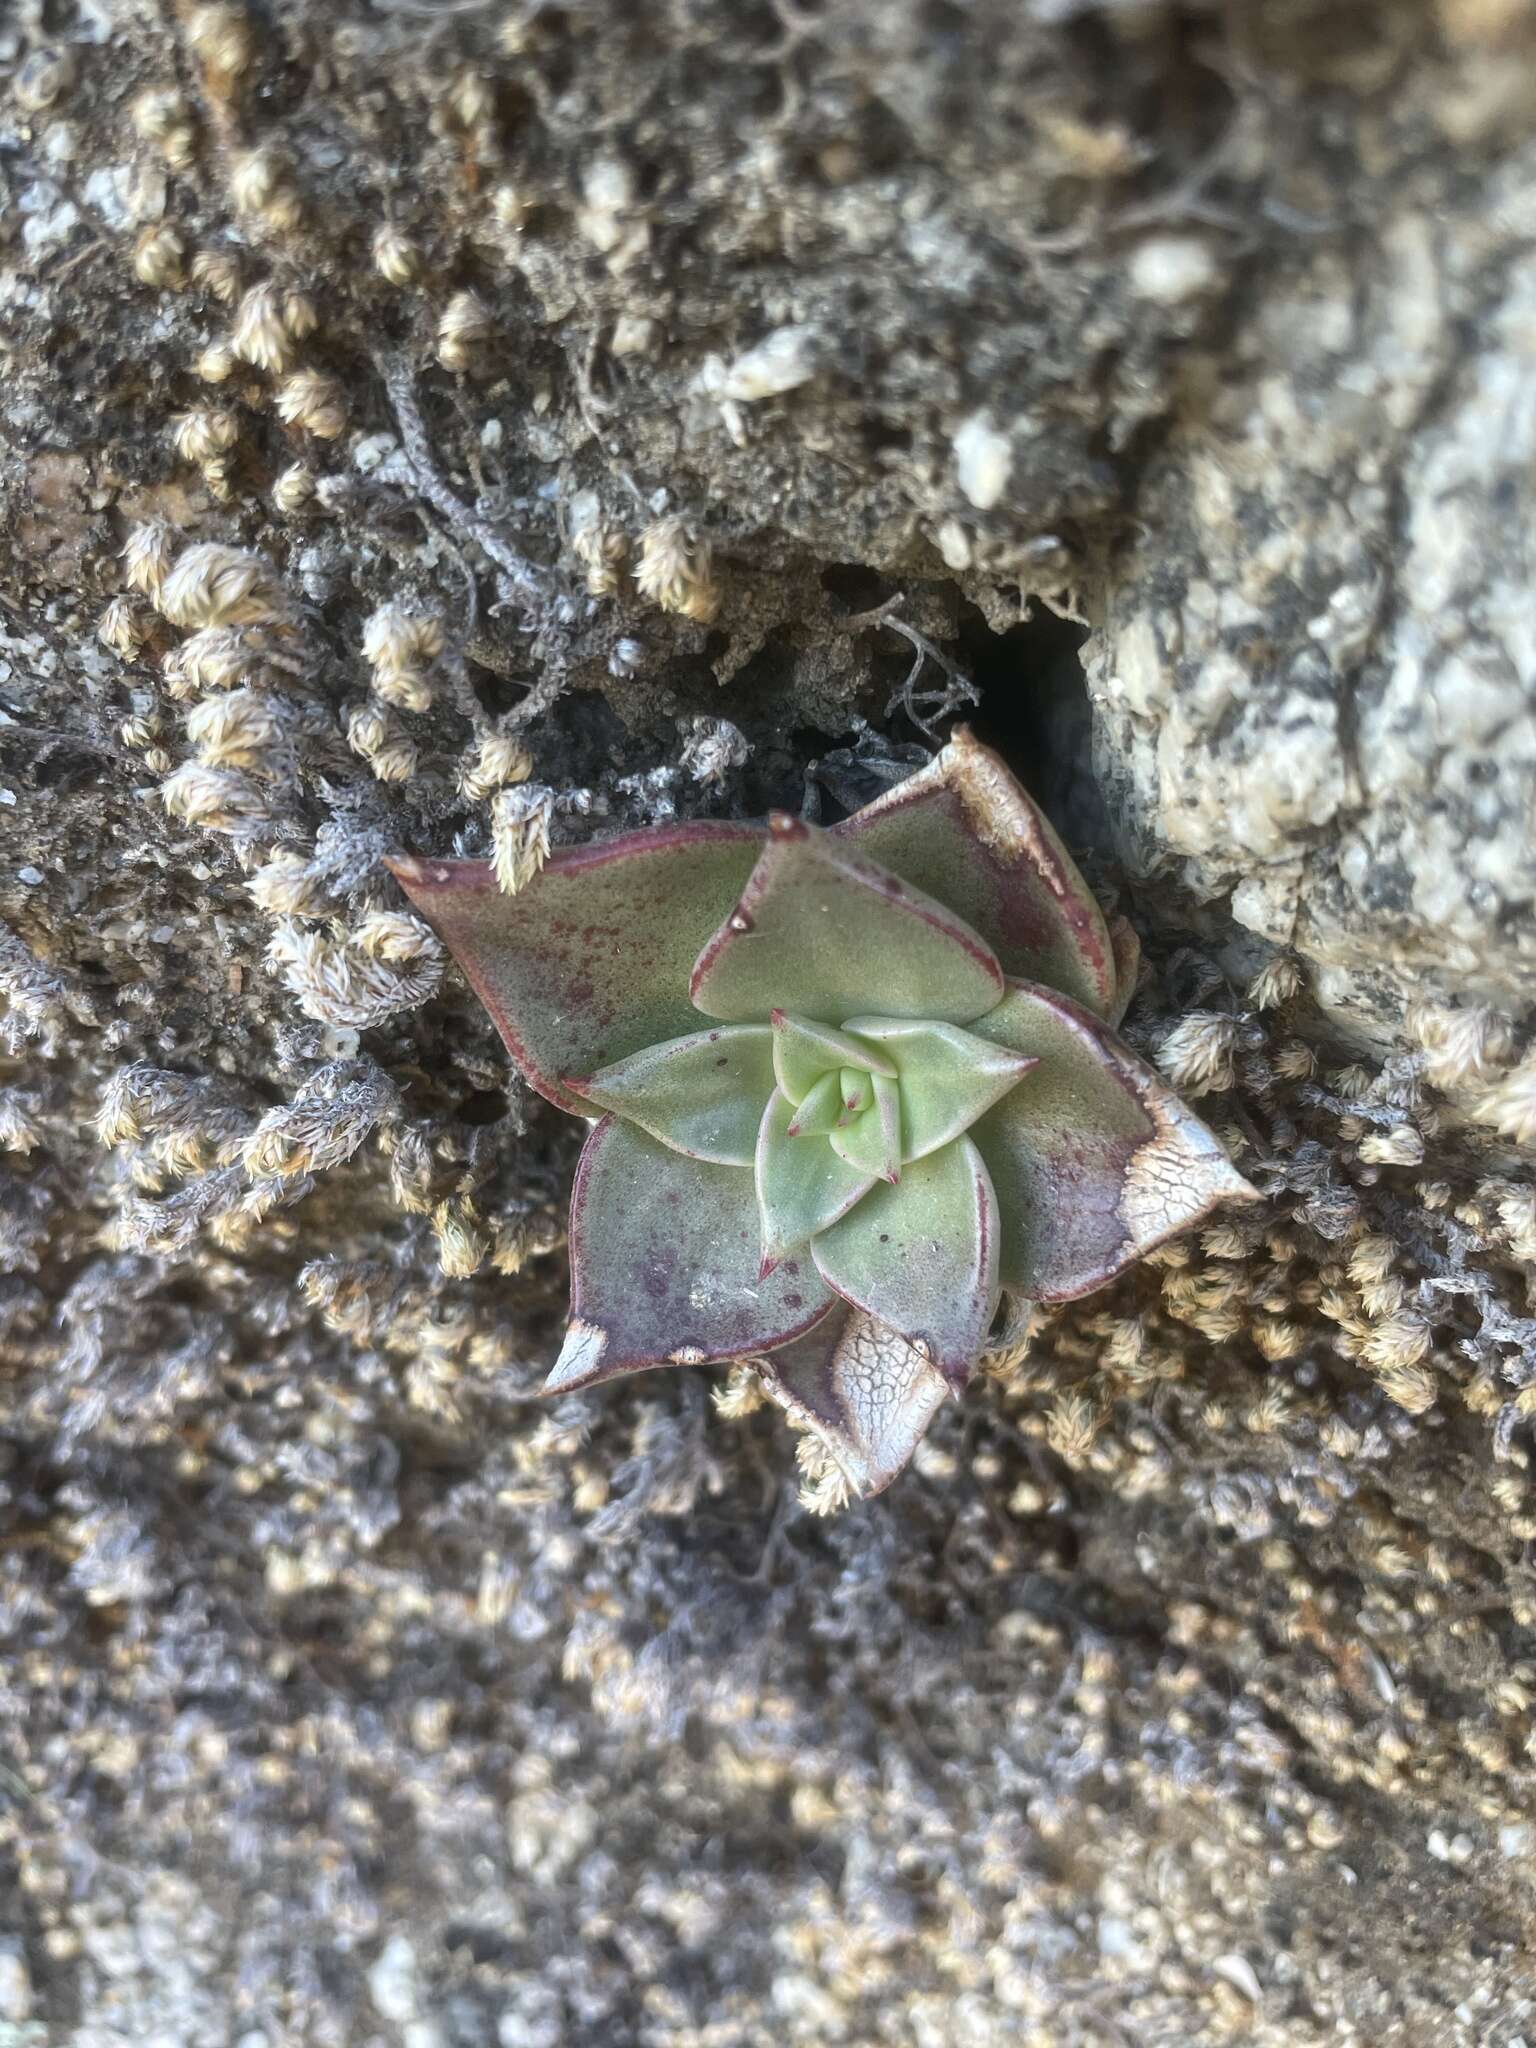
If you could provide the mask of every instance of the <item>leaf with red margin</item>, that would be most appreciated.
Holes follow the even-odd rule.
[[[752,1171],[691,1158],[668,1148],[615,1116],[598,1123],[582,1151],[573,1188],[570,1222],[572,1306],[566,1341],[544,1391],[563,1392],[655,1365],[707,1363],[768,1350],[799,1336],[826,1311],[832,1298],[808,1256],[789,1256],[767,1277],[761,1277],[760,1219]]]
[[[1098,1017],[1053,990],[1011,981],[1007,999],[981,1023],[980,1033],[1041,1063],[970,1129],[996,1186],[1001,1218],[1000,1277],[1002,1286],[1034,1300],[1071,1300],[1097,1288],[1157,1244],[1198,1222],[1221,1201],[1258,1199],[1210,1133],[1153,1071],[1127,1049]]]
[[[770,1396],[791,1416],[810,1425],[858,1493],[866,1498],[882,1490],[903,1470],[949,1391],[945,1378],[905,1338],[873,1318],[839,1301],[806,1335],[757,1360],[759,1375]]]
[[[1116,968],[1110,937],[1096,901],[1052,827],[1000,758],[960,726],[931,764],[831,829],[834,837],[932,893],[994,950],[1005,973],[1057,987],[1100,1014],[1108,1014],[1116,995]],[[857,1008],[886,1007],[868,993]]]
[[[501,893],[486,862],[400,858],[387,863],[409,897],[446,943],[495,1023],[515,1064],[539,1093],[574,1114],[591,1114],[560,1077],[588,1075],[646,1047],[697,1032],[700,1020],[688,997],[689,976],[697,953],[741,891],[764,844],[764,832],[751,826],[700,821],[643,831],[555,853],[527,886],[513,897]]]
[[[951,1384],[963,1387],[983,1347],[998,1301],[998,1208],[983,1158],[968,1137],[962,1137],[906,1167],[897,1185],[878,1184],[844,1218],[812,1239],[812,1252],[823,1278],[843,1297],[917,1345]]]
[[[699,1011],[729,1021],[766,1021],[775,1010],[832,1025],[877,1003],[883,1015],[964,1023],[993,1008],[1003,995],[1003,976],[989,948],[944,905],[798,819],[776,812],[769,820],[769,840],[735,907],[700,952],[689,990]]]

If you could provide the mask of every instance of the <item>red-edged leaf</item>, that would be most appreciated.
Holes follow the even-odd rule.
[[[998,1218],[996,1198],[982,1157],[968,1137],[962,1137],[906,1167],[897,1185],[879,1184],[842,1219],[812,1240],[812,1251],[823,1278],[843,1297],[917,1345],[950,1383],[963,1386],[982,1349],[998,1300]]]
[[[983,1034],[1041,1063],[970,1129],[992,1175],[1001,1214],[1001,1285],[1035,1300],[1068,1300],[1090,1292],[1160,1242],[1197,1222],[1221,1201],[1255,1199],[1255,1192],[1230,1163],[1216,1139],[1150,1068],[1134,1056],[1098,1017],[1050,989],[1014,982],[1004,1003],[981,1022]]]
[[[561,1077],[588,1075],[650,1045],[698,1031],[699,1019],[688,998],[688,977],[699,949],[739,893],[764,843],[760,828],[702,821],[633,833],[554,854],[535,878],[514,897],[499,892],[488,862],[402,858],[388,863],[407,894],[445,941],[502,1035],[513,1060],[535,1089],[563,1108],[584,1115],[587,1107],[563,1086]]]
[[[1116,993],[1115,961],[1103,914],[1057,835],[999,757],[960,727],[930,765],[832,829],[837,839],[921,886],[944,903],[994,950],[1005,972],[1061,989],[1100,1014],[1108,1014]],[[887,1008],[882,997],[866,993],[858,1009]]]
[[[776,1009],[829,1025],[877,1003],[883,1015],[966,1023],[997,1004],[1003,992],[1002,974],[989,948],[944,905],[803,822],[777,812],[770,820],[770,838],[736,905],[700,954],[690,983],[693,1002],[707,1015],[733,1021],[767,1020]]]
[[[911,1343],[873,1318],[839,1301],[806,1335],[760,1359],[758,1372],[768,1392],[788,1414],[811,1425],[852,1485],[864,1497],[880,1492],[903,1470],[949,1390],[944,1378]]]
[[[768,1278],[761,1277],[760,1222],[752,1171],[694,1159],[666,1147],[612,1115],[597,1124],[580,1156],[571,1204],[572,1315],[564,1347],[544,1390],[562,1392],[650,1366],[711,1362],[770,1349],[801,1334],[828,1308],[831,1297],[808,1256],[788,1256]]]

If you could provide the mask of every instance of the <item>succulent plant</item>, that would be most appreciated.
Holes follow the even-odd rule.
[[[530,884],[508,897],[482,861],[400,859],[393,872],[460,962],[529,1084],[564,1110],[596,1121],[578,1165],[571,1208],[572,1319],[547,1390],[566,1391],[651,1367],[751,1360],[771,1397],[822,1439],[855,1490],[877,1491],[904,1466],[946,1393],[963,1388],[986,1347],[1002,1300],[1054,1302],[1085,1294],[1223,1199],[1253,1194],[1210,1133],[1112,1032],[1135,977],[1135,940],[1124,925],[1119,945],[1061,842],[1000,760],[961,730],[928,767],[830,830],[777,813],[766,826],[702,821],[650,829],[556,853]]]

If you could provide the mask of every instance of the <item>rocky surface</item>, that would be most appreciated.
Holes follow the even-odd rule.
[[[1536,2040],[1532,1388],[1536,1070],[1522,1051],[1530,984],[1530,16],[1519,0],[1221,10],[904,0],[501,7],[395,0],[219,8],[28,0],[0,21],[0,1143],[0,2048],[823,2044],[1489,2044]],[[493,854],[514,885],[556,841],[670,815],[852,806],[915,764],[961,710],[1007,750],[1144,939],[1150,966],[1126,1030],[1198,1102],[1269,1199],[1041,1327],[950,1413],[889,1496],[829,1517],[797,1499],[793,1441],[772,1415],[684,1370],[548,1407],[535,1398],[562,1323],[562,1210],[576,1127],[519,1089],[480,1013],[379,865],[392,848]]]

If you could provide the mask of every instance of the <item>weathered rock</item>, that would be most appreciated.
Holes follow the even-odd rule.
[[[1425,65],[1394,95],[1360,94],[1350,140],[1359,181],[1316,191],[1316,210],[1265,272],[1245,265],[1221,351],[1191,354],[1181,396],[1137,493],[1138,541],[1112,568],[1089,660],[1100,762],[1125,855],[1140,873],[1175,871],[1201,900],[1227,898],[1239,924],[1316,962],[1326,1005],[1381,1033],[1398,1024],[1404,999],[1433,988],[1524,1015],[1536,994],[1536,647],[1528,624],[1536,422],[1530,403],[1536,276],[1519,228],[1533,169],[1527,72],[1511,57]],[[1439,147],[1406,165],[1402,138],[1415,131]]]

